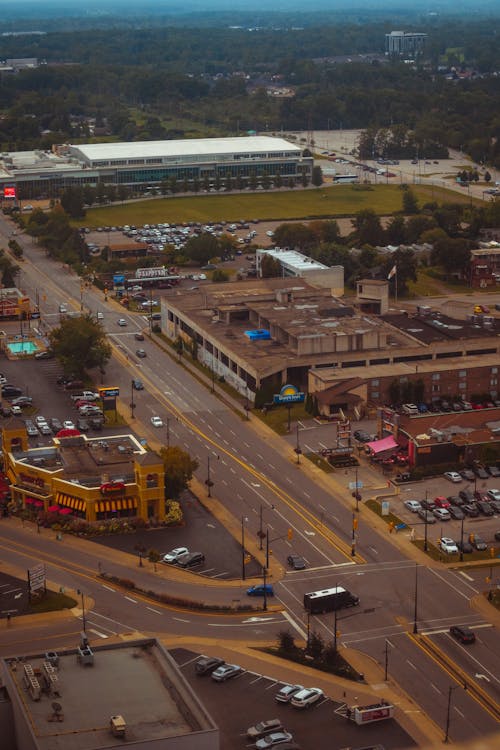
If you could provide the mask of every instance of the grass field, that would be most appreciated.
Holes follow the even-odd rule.
[[[124,204],[88,209],[85,222],[86,226],[113,226],[165,222],[171,223],[250,220],[254,219],[284,221],[290,220],[352,216],[361,210],[369,208],[379,215],[388,215],[402,210],[402,191],[398,185],[379,185],[368,187],[352,185],[338,185],[325,188],[272,192],[197,195],[151,199]],[[448,201],[467,202],[468,197],[455,192],[423,185],[411,186],[420,204],[433,200],[440,202]],[[80,220],[74,225],[82,225]]]

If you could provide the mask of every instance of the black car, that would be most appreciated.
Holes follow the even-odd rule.
[[[474,472],[470,469],[465,469],[459,472],[460,474],[465,480],[470,481],[474,481],[475,477]]]
[[[432,511],[435,509],[435,501],[431,499],[427,498],[424,499],[420,501],[421,507],[427,510]]]
[[[450,634],[462,643],[466,644],[475,643],[475,635],[473,631],[468,628],[464,626],[454,625],[450,627]]]
[[[12,385],[6,384],[2,386],[2,390],[1,392],[3,397],[7,399],[12,399],[23,395],[22,389]]]
[[[59,419],[55,418],[51,418],[49,421],[49,424],[53,433],[56,434],[62,429],[63,429],[62,425]]]
[[[81,418],[77,420],[76,428],[81,432],[85,432],[89,431],[90,427],[89,423],[86,419]]]
[[[353,434],[355,439],[359,441],[364,443],[366,442],[370,442],[371,438],[371,436],[366,432],[362,430],[355,430]]]
[[[191,552],[180,556],[177,561],[177,563],[180,567],[185,568],[193,567],[201,564],[205,561],[205,557],[202,553],[198,552]]]
[[[452,506],[455,506],[461,508],[466,502],[464,499],[459,496],[448,496],[448,500]]]
[[[492,516],[494,515],[494,511],[489,502],[482,500],[478,500],[476,504],[480,512],[481,513],[486,516]]]
[[[487,549],[487,544],[479,534],[475,533],[471,538],[471,542],[474,548],[479,551],[486,551]]]
[[[475,503],[468,503],[463,506],[462,509],[466,516],[475,518],[479,516],[479,511]]]
[[[490,500],[488,501],[493,510],[495,514],[500,514],[500,500]]]
[[[225,663],[224,659],[216,657],[209,657],[201,656],[196,660],[195,665],[195,670],[196,674],[201,675],[209,674],[217,668]]]
[[[296,554],[290,554],[287,558],[288,565],[295,570],[302,570],[306,568],[306,564],[303,558]]]
[[[470,503],[474,502],[474,495],[472,491],[467,489],[463,489],[465,490],[460,490],[459,495],[459,497],[463,499],[466,503]]]
[[[459,551],[466,554],[470,554],[473,552],[473,548],[470,542],[466,540],[460,541],[460,540],[455,542]]]
[[[491,476],[496,478],[500,477],[500,470],[497,466],[491,465],[492,466],[487,466],[486,469],[490,475]]]
[[[102,431],[103,424],[102,419],[95,417],[97,418],[93,418],[89,419],[89,424],[92,430],[95,431]]]
[[[138,332],[134,335],[135,340],[142,341],[144,340],[144,336],[142,333]]]
[[[461,508],[457,506],[452,505],[447,509],[450,514],[452,519],[457,520],[461,520],[465,518],[465,514]]]
[[[489,475],[485,468],[481,467],[477,467],[474,469],[475,475],[476,473],[477,478],[484,480],[489,478]]]

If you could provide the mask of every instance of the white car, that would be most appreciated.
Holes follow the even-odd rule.
[[[490,500],[500,501],[500,489],[496,489],[492,488],[494,489],[490,489],[487,491],[487,495],[488,495]]]
[[[150,421],[153,426],[157,428],[163,427],[163,422],[161,418],[157,416],[153,416]]]
[[[66,420],[64,421],[63,422],[63,429],[76,429],[74,422],[73,422],[70,420]]]
[[[128,325],[126,320],[122,318],[119,318],[117,322],[118,326],[122,326],[120,327],[126,326]]]
[[[259,750],[265,750],[282,744],[291,742],[293,740],[293,736],[289,732],[283,731],[274,732],[265,736],[260,739],[255,743],[255,747]]]
[[[451,515],[447,509],[438,507],[438,508],[433,509],[433,513],[437,520],[443,521],[447,521],[451,520]]]
[[[446,537],[440,538],[440,547],[442,551],[448,554],[458,554],[459,550],[457,545],[453,539]]]
[[[321,689],[313,687],[314,688],[306,688],[300,691],[293,696],[290,702],[292,706],[299,709],[308,708],[324,697],[324,693]]]
[[[169,552],[163,556],[163,561],[167,563],[172,564],[176,563],[179,557],[185,554],[189,554],[189,549],[186,547],[179,547],[173,549]]]
[[[404,501],[404,506],[413,513],[417,513],[421,508],[421,505],[419,501],[409,499]]]
[[[47,423],[47,419],[43,416],[41,415],[37,415],[35,418],[35,422],[37,425]]]
[[[462,481],[462,478],[458,472],[453,471],[449,471],[444,473],[444,477],[450,481],[454,483],[458,483]]]

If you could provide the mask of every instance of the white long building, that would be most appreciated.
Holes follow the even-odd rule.
[[[15,186],[19,195],[25,198],[34,198],[40,195],[57,196],[63,188],[73,185],[95,185],[99,182],[127,186],[140,190],[173,178],[180,180],[216,181],[231,178],[244,180],[281,177],[285,182],[289,178],[301,179],[305,173],[310,180],[314,160],[303,148],[282,138],[267,136],[246,136],[222,138],[66,145],[55,146],[52,151],[7,152],[0,155],[0,190]]]

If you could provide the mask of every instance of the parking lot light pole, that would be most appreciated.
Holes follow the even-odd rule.
[[[267,572],[265,567],[263,567],[263,583],[264,587],[263,604],[263,611],[267,611]]]
[[[131,401],[130,403],[131,415],[132,420],[134,417],[135,404],[134,399],[134,381],[132,378],[131,385]]]
[[[241,553],[242,557],[241,561],[242,567],[242,581],[246,580],[245,563],[245,532],[244,525],[245,519],[243,515],[241,518]]]
[[[463,516],[461,520],[461,535],[460,556],[460,562],[463,562],[464,557],[462,556],[464,555],[463,548],[463,542],[464,526],[465,514],[463,514]]]
[[[447,708],[446,723],[445,732],[444,743],[449,743],[449,732],[451,717],[451,703],[452,695],[453,691],[461,687],[465,690],[467,690],[467,684],[465,680],[462,685],[449,686],[448,691],[448,699]]]

